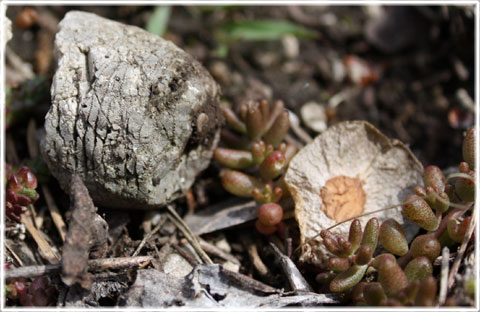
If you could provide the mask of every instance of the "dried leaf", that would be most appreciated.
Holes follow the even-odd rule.
[[[334,125],[318,136],[309,144],[297,153],[290,163],[286,174],[285,181],[295,201],[295,215],[300,227],[302,243],[317,235],[322,230],[348,218],[364,213],[400,204],[416,185],[423,184],[423,167],[407,147],[397,140],[390,140],[369,123],[362,121],[349,121]],[[380,222],[392,218],[402,225],[408,240],[412,238],[419,228],[404,218],[400,209],[392,209],[359,218],[363,227],[371,217],[376,217]],[[326,266],[325,250],[321,245],[321,238],[317,237],[311,241],[312,252],[301,255],[304,260]],[[347,238],[350,222],[334,227],[331,231]],[[345,195],[336,195],[341,192]]]

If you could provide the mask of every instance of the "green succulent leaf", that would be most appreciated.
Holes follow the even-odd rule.
[[[371,282],[373,283],[368,283],[364,288],[363,292],[363,296],[367,304],[371,306],[377,306],[381,305],[382,302],[387,299],[383,288],[381,284],[377,282]]]
[[[245,123],[239,119],[237,115],[235,113],[228,105],[225,104],[221,106],[222,113],[230,127],[237,132],[242,134],[246,134],[247,129]]]
[[[435,298],[437,290],[437,282],[435,278],[431,276],[429,276],[424,279],[420,281],[419,290],[416,297],[414,304],[416,306],[434,306],[435,302]]]
[[[364,275],[369,265],[352,265],[349,269],[343,272],[338,275],[331,281],[330,286],[330,290],[333,292],[342,292],[347,290],[353,287],[360,282]]]
[[[475,182],[467,178],[458,178],[455,183],[455,191],[458,196],[461,200],[469,202],[474,201],[475,197]],[[471,175],[474,179],[474,175],[472,170],[469,175]]]
[[[407,277],[409,283],[410,283],[416,280],[421,280],[433,273],[433,269],[432,262],[428,258],[424,256],[420,256],[413,259],[408,263],[404,270]]]
[[[350,266],[350,261],[346,258],[335,257],[331,257],[329,260],[328,264],[328,268],[333,271],[336,272],[342,272],[347,270]]]
[[[264,136],[262,137],[266,144],[270,144],[275,147],[276,147],[282,142],[286,135],[288,131],[290,126],[289,118],[289,114],[286,110],[278,116],[272,126]]]
[[[428,258],[432,262],[440,255],[441,249],[441,245],[437,238],[430,234],[423,234],[425,235],[420,235],[415,238],[411,244],[410,251],[413,257],[419,257],[424,256]]]
[[[283,153],[279,151],[274,151],[268,155],[260,165],[259,169],[261,178],[267,181],[275,179],[277,177],[282,173],[287,164]]]
[[[438,227],[438,220],[431,208],[425,200],[415,194],[410,194],[404,201],[402,205],[403,211],[404,216],[419,226],[429,231],[435,231]]]
[[[424,171],[424,177],[425,187],[430,186],[438,193],[439,193],[443,192],[445,187],[446,179],[443,173],[439,167],[435,166],[428,166]]]
[[[377,218],[371,218],[367,223],[365,227],[362,240],[361,245],[369,246],[372,250],[373,251],[375,250],[377,245],[379,234],[380,229],[379,228],[379,222]]]
[[[380,232],[379,237],[381,243],[384,248],[391,253],[398,256],[404,256],[408,251],[408,243],[404,232],[402,226],[398,222],[393,219],[388,219],[383,222],[380,228]]]
[[[372,257],[373,253],[373,251],[370,246],[365,245],[361,245],[357,252],[355,256],[355,263],[359,265],[363,265],[368,264]]]
[[[466,132],[462,147],[462,150],[463,158],[469,165],[472,170],[475,169],[475,147],[476,139],[475,128],[471,126]]]
[[[447,232],[451,239],[458,243],[462,243],[469,224],[471,219],[471,217],[470,216],[465,218],[462,222],[457,221],[459,220],[453,219],[449,220],[447,224]]]
[[[242,197],[252,197],[252,193],[254,188],[262,188],[262,183],[255,178],[238,171],[234,170],[223,170],[220,174],[222,185],[224,189],[233,194]]]
[[[248,108],[245,123],[246,123],[247,131],[248,135],[252,141],[258,140],[263,133],[264,127],[263,119],[258,102],[249,102]]]
[[[378,271],[378,280],[382,286],[387,296],[393,295],[404,289],[408,285],[408,281],[407,277],[405,273],[398,264],[395,258],[392,254],[381,254],[375,258],[373,265]]]
[[[215,159],[221,164],[226,167],[233,169],[245,169],[253,165],[254,165],[252,155],[249,151],[237,150],[225,148],[219,148],[221,147],[215,149],[214,154]]]

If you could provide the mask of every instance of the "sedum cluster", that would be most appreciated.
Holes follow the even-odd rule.
[[[16,301],[22,306],[53,306],[56,304],[57,290],[54,286],[50,285],[49,279],[44,276],[34,278],[31,282],[28,282],[24,279],[16,279],[5,284],[5,292],[7,300]],[[7,264],[6,269],[9,268]]]
[[[282,101],[275,101],[272,106],[266,99],[258,102],[250,102],[240,105],[238,115],[227,105],[222,105],[222,112],[230,129],[222,130],[222,140],[228,147],[218,147],[214,153],[215,159],[222,165],[228,168],[220,172],[223,187],[229,192],[238,196],[252,198],[263,205],[259,207],[256,227],[259,232],[266,235],[274,233],[281,222],[283,215],[283,208],[277,203],[287,191],[283,182],[282,176],[289,162],[296,152],[296,147],[283,141],[290,127],[289,116]]]
[[[331,254],[328,264],[329,271],[317,274],[317,283],[329,283],[329,287],[332,292],[342,292],[351,291],[353,300],[358,305],[393,306],[431,306],[435,304],[437,281],[432,275],[433,269],[433,262],[440,254],[442,247],[458,243],[462,243],[472,218],[462,216],[473,206],[475,190],[475,129],[470,127],[466,133],[463,144],[463,157],[465,161],[459,164],[459,173],[452,176],[456,178],[455,184],[448,184],[447,180],[440,169],[434,166],[427,167],[424,172],[424,186],[414,187],[414,193],[406,197],[402,204],[402,211],[405,217],[428,232],[414,238],[409,245],[401,225],[393,219],[388,219],[380,225],[377,218],[371,218],[363,230],[358,219],[354,220],[351,224],[348,238],[339,237],[328,230],[324,230],[320,233],[324,245]],[[376,272],[376,281],[366,282],[362,280],[371,266]],[[387,252],[373,257],[378,241]]]
[[[34,203],[39,197],[39,196],[35,189],[37,188],[37,177],[32,173],[28,167],[15,168],[7,164],[6,163],[5,169],[6,195],[5,193],[6,203],[6,216],[15,221],[20,222],[21,217],[20,216],[24,211],[26,206]]]

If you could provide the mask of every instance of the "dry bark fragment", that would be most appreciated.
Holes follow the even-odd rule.
[[[82,181],[78,176],[74,175],[71,180],[71,191],[70,193],[72,214],[66,239],[63,247],[62,262],[62,279],[64,283],[70,286],[76,283],[87,289],[91,287],[91,276],[87,273],[89,254],[94,258],[98,258],[104,255],[107,249],[107,240],[108,226],[105,220],[95,213],[97,210],[92,201],[85,186]]]

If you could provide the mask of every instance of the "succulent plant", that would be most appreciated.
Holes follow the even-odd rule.
[[[6,163],[5,168],[6,194],[5,193],[6,203],[6,215],[11,219],[20,223],[20,214],[24,211],[24,207],[35,202],[39,197],[39,196],[35,189],[37,188],[37,177],[32,173],[28,167],[14,168]]]
[[[56,297],[57,291],[55,287],[50,285],[48,278],[44,276],[34,278],[31,282],[27,282],[23,279],[17,279],[10,282],[5,285],[6,297],[10,300],[18,300],[19,304],[23,306],[52,306],[56,304]]]
[[[415,237],[409,247],[402,225],[392,219],[387,219],[379,226],[377,218],[371,218],[363,232],[358,218],[351,222],[348,239],[336,235],[328,229],[320,232],[323,244],[330,254],[328,261],[328,270],[317,275],[316,282],[329,284],[331,292],[345,292],[351,288],[353,302],[358,305],[395,306],[433,306],[436,300],[437,282],[433,275],[433,262],[439,256],[443,244],[449,241],[443,238],[448,235],[450,242],[462,243],[464,239],[472,217],[462,217],[473,205],[475,184],[474,155],[471,151],[474,147],[474,129],[469,129],[465,137],[463,148],[464,160],[459,166],[459,174],[453,174],[448,180],[437,166],[428,166],[424,171],[423,177],[425,186],[415,186],[413,194],[408,195],[401,204],[404,216],[428,232]],[[365,282],[363,277],[371,271],[368,267],[372,267],[377,271],[376,280]],[[376,254],[377,238],[388,253]],[[448,182],[451,177],[457,178],[454,186]],[[454,300],[450,298],[444,305],[455,304]]]
[[[262,204],[258,211],[258,220],[255,225],[259,232],[266,235],[274,233],[283,216],[283,210],[281,206],[276,204],[286,192],[282,182],[282,175],[296,151],[293,145],[282,142],[289,129],[289,116],[282,101],[275,101],[272,106],[265,100],[264,101],[244,103],[240,107],[238,116],[226,103],[222,107],[222,113],[231,129],[224,129],[222,133],[222,141],[229,147],[218,147],[214,153],[215,159],[222,165],[228,168],[221,171],[220,175],[222,184],[225,190],[237,196],[244,197],[250,197]],[[248,169],[248,173],[240,171]]]

